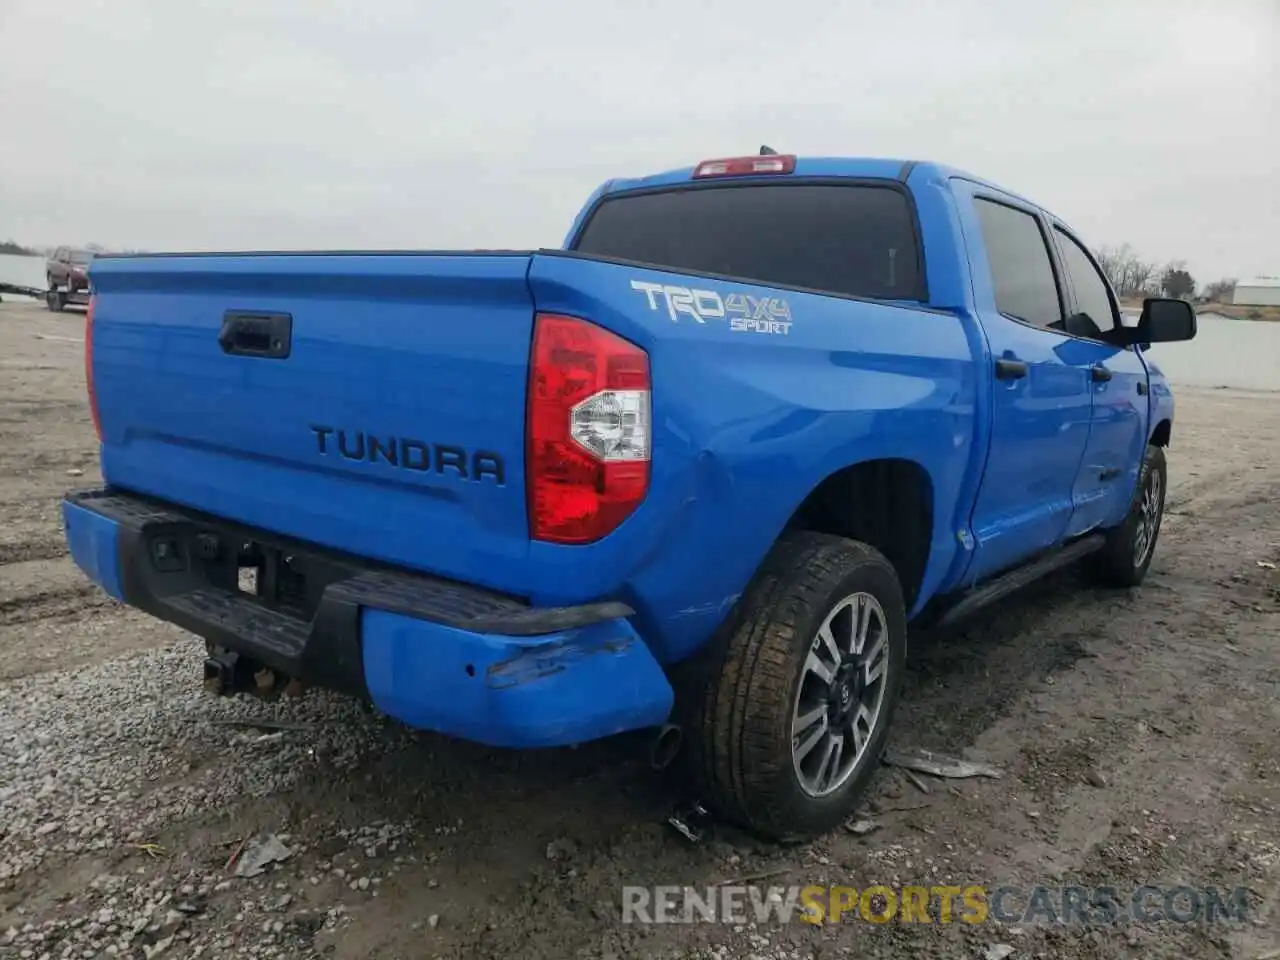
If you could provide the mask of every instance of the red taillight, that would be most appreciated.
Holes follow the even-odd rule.
[[[100,443],[102,436],[94,382],[93,359],[93,325],[95,305],[95,297],[91,296],[89,302],[86,314],[84,340],[84,357],[86,382],[90,411],[96,435]]]
[[[795,168],[797,158],[793,155],[774,155],[769,155],[709,160],[699,163],[693,172],[693,178],[698,179],[714,177],[777,174],[791,174]]]
[[[586,320],[551,314],[536,315],[527,411],[526,470],[531,538],[565,545],[594,542],[616,529],[644,499],[649,485],[650,449],[650,372],[647,352]]]

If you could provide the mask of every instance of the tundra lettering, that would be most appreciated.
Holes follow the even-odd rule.
[[[488,476],[500,486],[506,483],[506,470],[502,458],[495,453],[480,451],[470,454],[462,447],[427,443],[421,440],[378,435],[313,424],[310,429],[316,437],[318,454],[326,457],[333,452],[328,440],[336,435],[336,451],[343,459],[371,463],[384,462],[391,466],[421,472],[431,471],[433,463],[436,474],[443,474],[448,470],[460,479],[478,481]]]
[[[356,695],[407,726],[505,748],[561,747],[644,730],[655,767],[686,758],[688,787],[710,810],[768,839],[801,840],[837,827],[857,809],[886,749],[905,675],[908,625],[945,626],[1028,582],[1080,561],[1103,584],[1134,587],[1147,575],[1161,528],[1174,409],[1171,389],[1149,353],[1196,335],[1195,311],[1184,301],[1152,298],[1130,326],[1088,246],[1064,223],[1031,202],[940,164],[870,159],[812,159],[766,153],[605,184],[576,219],[560,251],[95,257],[84,343],[89,406],[102,448],[103,489],[66,495],[62,511],[71,557],[112,596],[210,641],[206,674],[226,693],[262,672]],[[259,305],[292,317],[298,349],[248,364],[220,349],[220,317]],[[246,596],[223,565],[159,564],[148,543],[197,543],[202,536],[261,547],[263,589]]]

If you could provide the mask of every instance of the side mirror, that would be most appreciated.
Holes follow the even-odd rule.
[[[1144,300],[1138,324],[1133,333],[1134,342],[1144,344],[1192,340],[1197,334],[1197,318],[1193,306],[1184,300],[1172,298],[1148,298]]]

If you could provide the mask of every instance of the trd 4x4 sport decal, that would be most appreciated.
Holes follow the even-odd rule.
[[[751,332],[775,335],[788,335],[792,324],[792,317],[789,305],[784,299],[773,297],[757,297],[743,293],[731,293],[723,297],[717,291],[633,280],[630,284],[632,289],[645,294],[650,309],[656,311],[664,304],[672,322],[678,322],[681,314],[703,325],[709,320],[728,320],[731,330],[739,332]]]

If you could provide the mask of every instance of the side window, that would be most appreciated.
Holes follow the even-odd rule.
[[[1055,228],[1061,249],[1065,268],[1075,295],[1078,312],[1086,314],[1101,333],[1116,328],[1116,314],[1110,293],[1105,280],[1082,245],[1063,230]]]
[[[1036,217],[1004,204],[975,197],[975,205],[979,218],[994,285],[997,308],[1003,314],[1039,327],[1062,323],[1062,307],[1045,236]]]

